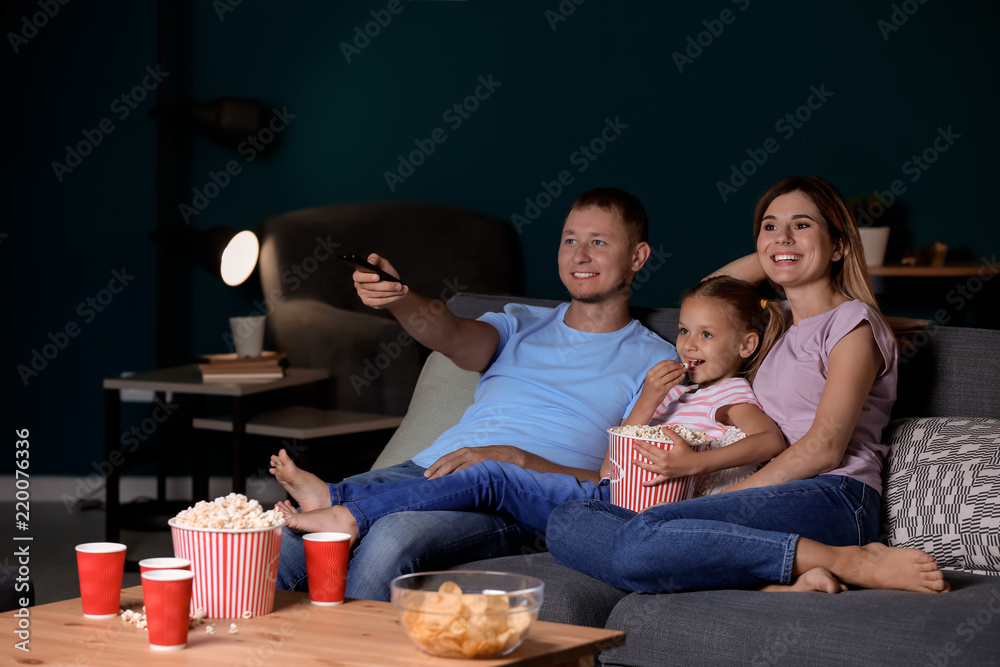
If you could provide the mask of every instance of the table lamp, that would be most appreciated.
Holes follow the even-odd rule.
[[[259,252],[259,242],[255,234],[248,230],[241,231],[225,226],[216,226],[203,231],[187,226],[166,233],[156,232],[151,233],[152,240],[163,245],[173,253],[191,258],[211,274],[218,274],[227,285],[234,286],[242,284],[252,273],[257,263]]]
[[[250,276],[256,265],[259,254],[259,242],[256,235],[251,231],[245,230],[237,233],[228,241],[222,253],[220,264],[220,272],[225,284],[232,286],[240,285]]]

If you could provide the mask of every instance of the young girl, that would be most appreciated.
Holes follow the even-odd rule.
[[[751,388],[752,374],[744,371],[758,355],[760,338],[773,314],[751,284],[728,276],[717,276],[705,280],[686,294],[682,302],[676,346],[684,365],[671,361],[660,362],[648,372],[640,397],[623,424],[680,424],[706,434],[713,445],[709,451],[695,452],[680,438],[669,433],[675,447],[666,451],[639,441],[635,446],[652,464],[636,461],[634,465],[661,474],[654,482],[681,476],[699,475],[697,495],[711,495],[751,475],[760,463],[784,451],[784,442],[774,422],[764,414]],[[686,386],[678,384],[685,370],[692,383]],[[606,457],[602,475],[607,476],[609,461]]]
[[[887,449],[880,439],[896,395],[896,356],[895,338],[879,312],[868,276],[855,218],[835,188],[816,176],[787,178],[771,187],[759,201],[753,218],[757,252],[720,270],[757,282],[766,277],[786,295],[786,317],[773,317],[760,353],[751,368],[754,390],[767,414],[776,420],[790,446],[753,475],[722,494],[655,507],[639,514],[592,500],[568,503],[553,511],[545,539],[556,561],[623,589],[655,594],[667,579],[676,591],[783,584],[819,575],[820,589],[837,594],[845,584],[933,593],[950,590],[932,557],[921,550],[890,548],[878,543],[882,463]]]
[[[726,276],[707,281],[690,291],[681,304],[677,349],[685,365],[672,361],[660,362],[650,370],[637,403],[623,424],[679,423],[717,438],[730,426],[740,428],[747,436],[728,447],[698,453],[676,437],[674,449],[668,452],[652,447],[642,448],[652,464],[635,463],[660,475],[653,483],[680,476],[712,472],[737,466],[750,466],[749,474],[756,465],[777,455],[785,448],[779,428],[763,413],[746,380],[738,377],[757,349],[768,315],[752,285]],[[558,473],[541,473],[508,463],[487,461],[432,479],[417,478],[377,484],[326,484],[316,476],[298,468],[283,450],[271,458],[271,471],[303,509],[299,514],[287,500],[277,504],[292,528],[312,532],[328,531],[347,532],[356,539],[363,538],[372,523],[389,513],[419,510],[489,510],[506,513],[535,534],[543,534],[552,509],[567,500],[586,499],[609,500],[610,492],[607,480],[597,483]],[[686,369],[695,386],[680,387]],[[610,465],[606,455],[603,471]]]

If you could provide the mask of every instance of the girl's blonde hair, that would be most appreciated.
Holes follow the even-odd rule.
[[[682,300],[690,298],[704,298],[716,301],[723,307],[732,325],[741,337],[752,332],[758,335],[758,347],[744,360],[740,373],[751,383],[765,353],[773,345],[776,337],[765,346],[773,320],[784,320],[784,312],[778,302],[768,302],[760,297],[756,287],[750,283],[730,276],[720,275],[706,279],[685,293]]]

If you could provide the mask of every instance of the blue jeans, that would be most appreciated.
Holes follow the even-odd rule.
[[[401,512],[386,516],[370,528],[367,536],[356,544],[348,569],[346,597],[388,601],[390,581],[397,576],[412,572],[448,568],[463,562],[511,554],[523,550],[544,550],[544,542],[522,530],[516,523],[501,515],[470,512],[437,511]],[[277,583],[277,587],[286,590],[308,590],[302,537],[285,528],[282,538]],[[425,468],[409,462],[363,473],[344,480],[356,484],[370,484],[422,477]]]
[[[822,475],[815,478],[766,487],[723,493],[651,508],[639,514],[600,501],[574,501],[556,508],[549,520],[546,541],[555,561],[622,589],[645,593],[673,592],[754,586],[767,582],[790,583],[797,542],[800,536],[833,546],[860,545],[879,540],[880,498],[874,490],[857,480],[835,475]]]
[[[376,521],[396,512],[407,511],[453,510],[464,511],[476,510],[498,512],[510,516],[532,534],[544,534],[550,513],[554,508],[567,501],[579,499],[609,500],[610,485],[579,480],[571,475],[526,470],[514,464],[492,461],[483,461],[467,468],[430,480],[419,477],[384,482],[360,484],[348,481],[329,485],[332,502],[346,507],[358,522],[359,537],[364,537]]]

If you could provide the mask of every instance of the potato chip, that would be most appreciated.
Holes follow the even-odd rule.
[[[455,582],[447,581],[439,587],[436,594],[419,591],[406,591],[400,598],[401,605],[413,611],[405,611],[400,620],[415,642],[426,651],[437,655],[451,657],[479,657],[499,654],[516,645],[523,637],[537,615],[535,611],[512,612],[510,595],[503,594],[464,593]]]
[[[438,590],[439,593],[444,594],[456,594],[461,595],[463,592],[461,588],[457,583],[451,581],[447,581],[442,583]]]

